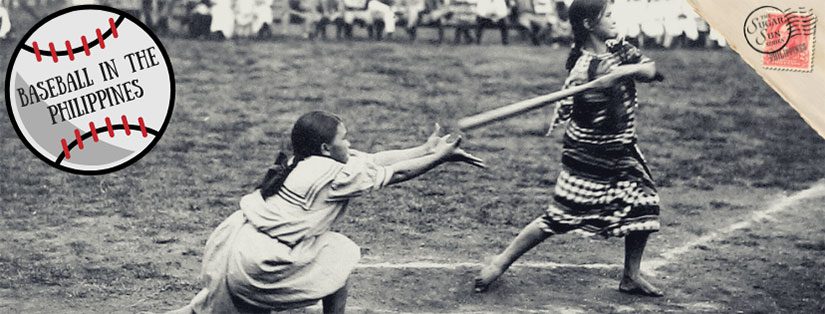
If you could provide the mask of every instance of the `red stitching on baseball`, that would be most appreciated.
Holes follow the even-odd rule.
[[[58,62],[57,53],[55,49],[54,45],[51,41],[49,44],[49,46],[51,53],[52,58],[54,63],[56,63]]]
[[[109,117],[106,117],[105,120],[105,122],[107,126],[108,132],[110,136],[110,137],[114,137],[114,130],[113,130],[111,122]]]
[[[36,60],[41,63],[42,59],[40,52],[38,43],[35,40],[32,44],[34,52],[35,52]]]
[[[109,18],[109,23],[112,34],[114,38],[118,38],[118,36],[117,27],[113,18]]]
[[[105,42],[102,36],[102,34],[99,28],[97,28],[96,31],[97,38],[101,49],[105,49]]]
[[[71,44],[69,40],[66,40],[65,42],[65,46],[66,46],[70,61],[74,61],[74,54],[72,50]]]
[[[142,116],[138,116],[138,126],[129,125],[127,115],[122,115],[121,117],[122,125],[112,125],[110,117],[105,117],[106,128],[111,138],[115,137],[114,130],[116,128],[122,128],[127,136],[131,136],[131,127],[139,127],[143,138],[147,137],[149,133]],[[85,144],[83,142],[84,137],[88,139],[88,135],[82,134],[80,129],[75,129],[74,134],[75,140],[69,144],[65,138],[61,138],[61,145],[63,152],[63,158],[67,159],[71,159],[70,150],[70,145],[72,148],[76,146],[81,150],[85,148]],[[89,132],[94,142],[99,142],[98,132],[94,122],[89,122]]]
[[[85,36],[81,36],[81,40],[83,45],[84,51],[86,56],[89,56],[90,54],[90,52],[87,40]]]
[[[94,141],[94,142],[98,142],[98,137],[97,132],[95,126],[93,122],[90,122],[89,125],[92,137]]]
[[[78,148],[82,150],[84,147],[84,146],[81,135],[79,129],[75,129],[75,131],[74,132]]]
[[[145,126],[144,121],[142,117],[140,117],[139,116],[138,121],[141,131],[143,137],[147,137],[147,131]]]
[[[71,158],[70,155],[67,143],[65,139],[61,139],[61,143],[64,154],[66,159],[70,159]]]
[[[74,61],[74,52],[70,41],[66,39],[65,43],[66,47],[66,51],[57,51],[54,47],[54,42],[49,42],[49,51],[51,54],[53,60],[56,64],[58,61],[58,54],[63,55],[63,53],[69,56],[70,61]],[[118,21],[122,21],[124,17],[120,17],[117,22],[114,18],[108,18],[109,29],[113,38],[118,38],[119,34],[117,30],[117,25]],[[97,38],[97,42],[102,50],[106,48],[105,39],[100,28],[95,28],[95,34]],[[38,62],[42,62],[42,54],[36,41],[32,41],[32,49]],[[85,35],[80,38],[83,45],[83,50],[88,57],[90,54],[90,47]]]
[[[122,115],[121,120],[122,120],[122,124],[124,128],[124,130],[127,136],[128,136],[131,134],[129,126],[127,119],[125,115]]]

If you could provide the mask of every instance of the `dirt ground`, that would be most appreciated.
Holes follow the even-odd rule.
[[[665,82],[640,86],[639,137],[661,192],[663,229],[651,238],[645,260],[658,265],[650,280],[667,290],[667,297],[654,299],[626,296],[616,291],[621,270],[623,241],[619,239],[601,240],[569,235],[553,237],[523,257],[524,266],[513,267],[485,295],[470,292],[478,262],[502,249],[523,226],[540,214],[550,198],[559,168],[560,133],[544,138],[548,112],[538,111],[468,133],[465,146],[492,166],[484,171],[459,165],[446,166],[420,178],[353,201],[348,214],[336,228],[362,246],[362,265],[351,277],[351,312],[570,313],[704,312],[719,313],[822,313],[825,309],[825,214],[823,190],[825,143],[800,117],[732,52],[725,50],[685,50],[648,52],[668,78]],[[423,141],[436,120],[448,124],[460,117],[557,90],[563,82],[566,50],[529,46],[520,41],[504,48],[492,39],[482,46],[433,45],[423,40],[412,44],[398,38],[391,42],[311,42],[288,37],[265,41],[197,41],[167,37],[161,39],[170,53],[176,76],[177,102],[167,132],[149,155],[121,172],[99,176],[79,176],[60,172],[34,157],[17,138],[4,109],[0,115],[0,241],[0,313],[118,313],[161,312],[185,305],[199,288],[197,279],[203,246],[213,228],[236,209],[241,195],[250,192],[284,141],[286,132],[299,114],[316,108],[338,112],[347,124],[355,148],[372,151],[410,146]],[[0,48],[5,72],[12,47],[5,42]],[[398,267],[405,263],[419,263],[417,267]],[[770,209],[768,217],[752,218]]]

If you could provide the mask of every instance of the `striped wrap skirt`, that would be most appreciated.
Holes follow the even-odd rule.
[[[545,214],[534,221],[546,232],[553,234],[559,234],[572,231],[589,236],[620,237],[636,231],[649,232],[659,231],[659,197],[646,163],[636,144],[611,145],[608,147],[572,145],[565,145],[562,157],[562,169],[556,183],[553,200],[546,210]]]

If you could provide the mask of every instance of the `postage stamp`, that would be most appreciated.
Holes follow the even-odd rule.
[[[808,72],[812,71],[817,18],[812,9],[801,7],[782,10],[771,6],[763,6],[750,13],[745,22],[743,30],[748,43],[754,50],[763,54],[762,61],[763,67],[773,70],[778,70]]]

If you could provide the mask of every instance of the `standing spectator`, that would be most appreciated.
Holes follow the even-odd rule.
[[[646,38],[653,38],[657,45],[661,45],[664,37],[664,16],[667,12],[663,12],[663,1],[659,0],[648,0],[646,5],[641,12],[643,12],[643,17],[641,23],[641,28],[642,32]],[[644,46],[644,38],[639,42],[640,48]]]
[[[9,12],[3,4],[0,4],[0,40],[5,40],[11,28],[11,22],[9,16]]]
[[[235,35],[239,37],[248,37],[255,33],[253,29],[253,23],[256,18],[256,5],[255,0],[236,0],[235,7]]]
[[[720,47],[726,47],[727,45],[726,39],[721,35],[718,31],[711,27],[710,30],[708,38],[712,41],[715,42],[716,45]]]
[[[699,38],[698,29],[694,15],[696,14],[688,4],[683,0],[664,0],[663,6],[665,33],[662,45],[666,48],[670,48],[676,39],[695,41]],[[685,43],[677,42],[680,46]]]
[[[253,22],[252,27],[253,31],[257,34],[259,38],[266,38],[272,36],[272,31],[271,26],[273,22],[274,18],[273,8],[274,0],[255,0],[255,19]]]
[[[220,39],[232,38],[234,34],[235,22],[235,13],[234,13],[232,0],[211,0],[212,5],[210,11],[212,17],[210,29],[210,32],[215,38]]]
[[[635,12],[643,12],[642,9],[646,0],[616,0],[614,4],[614,9],[616,16],[616,20],[619,36],[627,38],[638,38],[641,34],[641,14],[632,14]]]

